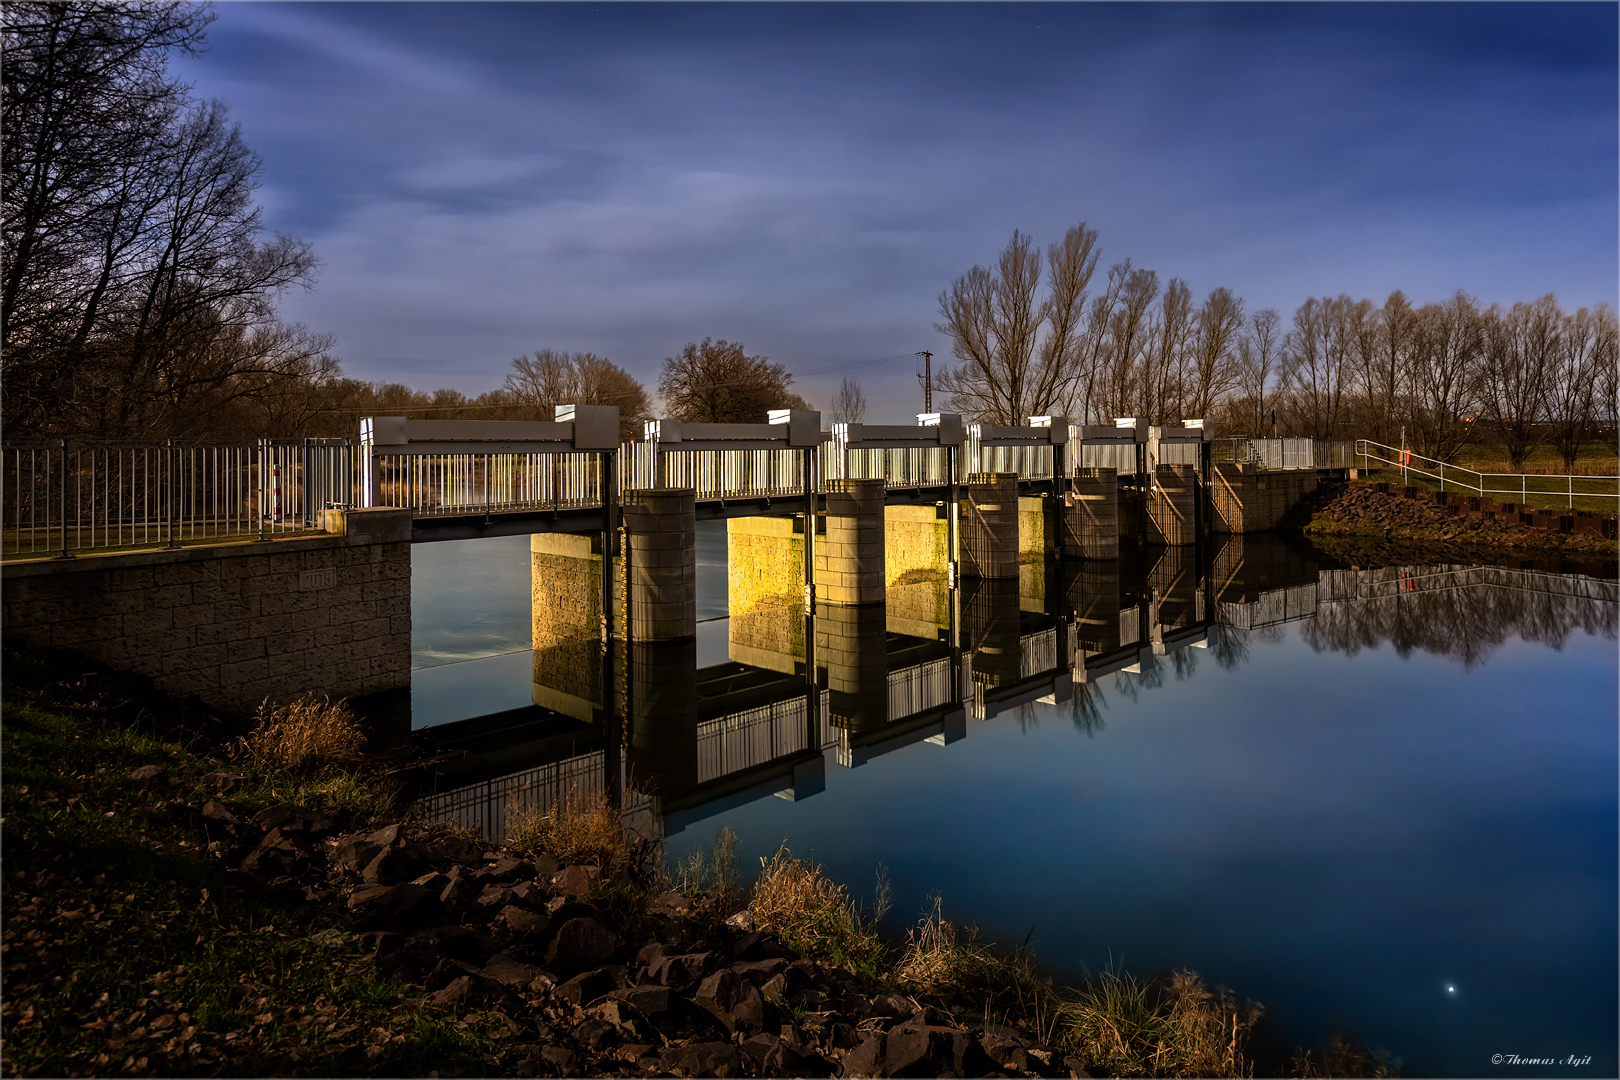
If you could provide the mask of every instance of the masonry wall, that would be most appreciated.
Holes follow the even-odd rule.
[[[1210,490],[1212,532],[1239,534],[1277,529],[1287,512],[1318,485],[1315,470],[1260,472],[1251,465],[1218,465],[1214,467]]]
[[[313,691],[346,698],[410,685],[410,514],[405,509],[328,510],[328,535],[248,543],[10,563],[0,569],[4,634],[34,647],[75,649],[115,669],[151,676],[158,689],[177,696],[195,695],[216,710],[249,715],[266,697],[283,702]]]

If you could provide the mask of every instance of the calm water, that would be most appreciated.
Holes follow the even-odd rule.
[[[981,596],[963,628],[975,646],[1020,635],[1024,669],[984,675],[986,703],[955,724],[852,720],[853,734],[818,728],[822,759],[771,771],[759,738],[794,739],[791,716],[733,733],[715,711],[774,697],[793,678],[729,664],[724,525],[701,524],[699,536],[700,641],[675,661],[707,671],[690,684],[707,703],[687,726],[707,740],[692,761],[669,766],[663,799],[643,800],[673,862],[730,824],[746,867],[786,840],[869,899],[876,866],[886,864],[894,884],[896,922],[907,922],[938,893],[947,915],[1007,944],[1025,940],[1064,978],[1114,965],[1143,974],[1183,965],[1264,1004],[1284,1039],[1309,1043],[1346,1029],[1401,1058],[1407,1075],[1541,1075],[1549,1071],[1492,1066],[1491,1055],[1593,1059],[1556,1075],[1613,1075],[1617,1067],[1617,618],[1613,584],[1543,574],[1410,568],[1408,573],[1356,573],[1264,537],[1193,566],[1124,565],[1119,582],[1068,581],[1044,602]],[[412,723],[437,733],[480,730],[479,776],[446,777],[445,786],[506,800],[502,772],[532,778],[585,762],[599,774],[621,767],[610,739],[578,722],[527,711],[504,759],[499,731],[449,722],[529,706],[533,692],[527,538],[418,546],[413,557],[416,666]],[[1042,668],[1040,646],[1062,622],[1068,649],[1093,632],[1069,618],[1134,609],[1141,614],[1109,624],[1086,663],[1118,668],[1121,638],[1146,629],[1138,663],[1067,687]],[[852,717],[879,698],[895,713],[894,672],[950,671],[949,646],[885,633],[880,622],[859,651],[888,657],[889,692],[822,699]]]

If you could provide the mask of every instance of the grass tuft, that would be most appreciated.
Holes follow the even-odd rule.
[[[1243,1052],[1249,1033],[1261,1016],[1261,1007],[1252,1003],[1237,1004],[1224,989],[1211,991],[1194,972],[1180,970],[1163,982],[1145,982],[1108,972],[1089,980],[1083,994],[1060,1007],[1060,1026],[1065,1037],[1086,1057],[1112,1076],[1175,1076],[1240,1077],[1252,1075],[1252,1065]]]
[[[758,928],[775,932],[790,949],[837,964],[877,980],[885,974],[887,951],[876,930],[876,920],[865,917],[843,887],[832,882],[817,864],[794,858],[785,840],[774,856],[761,859],[761,871],[754,886],[749,906]]]
[[[531,855],[544,852],[555,856],[566,865],[589,865],[597,867],[605,877],[625,869],[631,862],[628,839],[618,810],[600,795],[585,795],[576,790],[558,804],[546,808],[510,806],[507,817],[507,844],[512,850]]]
[[[357,720],[345,701],[334,702],[324,695],[309,695],[289,704],[277,705],[266,699],[257,711],[253,728],[243,741],[247,757],[262,768],[283,772],[294,777],[317,777],[353,767],[363,761],[366,738]]]

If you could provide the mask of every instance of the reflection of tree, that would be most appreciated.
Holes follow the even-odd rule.
[[[1106,726],[1101,712],[1107,703],[1100,685],[1083,683],[1074,687],[1071,699],[1071,720],[1076,730],[1090,737],[1103,730]]]
[[[1170,658],[1177,680],[1181,681],[1190,677],[1196,672],[1198,661],[1198,654],[1196,650],[1189,648],[1184,648],[1170,654]]]
[[[1614,640],[1620,627],[1620,610],[1615,583],[1580,576],[1545,574],[1488,567],[1428,567],[1333,572],[1324,576],[1324,591],[1315,618],[1300,629],[1303,639],[1317,651],[1336,651],[1352,655],[1388,640],[1402,658],[1418,651],[1459,659],[1470,670],[1482,663],[1511,636],[1560,649],[1576,630]]]

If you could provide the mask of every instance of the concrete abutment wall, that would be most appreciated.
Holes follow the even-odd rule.
[[[411,664],[410,554],[411,518],[407,509],[375,508],[327,512],[328,534],[259,542],[9,563],[4,566],[3,626],[6,636],[34,647],[74,649],[114,669],[151,676],[157,689],[176,696],[194,695],[211,707],[240,716],[251,714],[265,698],[285,702],[315,691],[338,699],[409,687]]]

